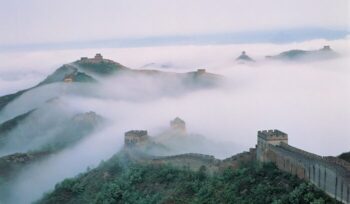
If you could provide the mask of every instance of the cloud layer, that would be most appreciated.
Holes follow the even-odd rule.
[[[52,72],[57,65],[72,61],[82,56],[90,56],[97,52],[102,52],[106,58],[112,59],[132,68],[139,68],[148,63],[147,69],[157,69],[165,71],[187,72],[200,68],[205,68],[211,72],[225,76],[225,84],[218,88],[174,95],[164,93],[164,87],[173,92],[180,91],[183,87],[176,83],[169,87],[169,81],[145,77],[139,79],[123,77],[105,79],[98,85],[91,88],[73,84],[60,96],[66,111],[83,112],[92,110],[106,118],[109,122],[106,128],[93,133],[90,137],[74,147],[54,155],[47,160],[28,169],[15,181],[13,198],[18,202],[36,199],[44,192],[52,188],[56,182],[85,170],[87,166],[95,166],[103,159],[107,159],[119,150],[123,144],[123,133],[132,129],[147,129],[151,135],[157,135],[168,126],[168,122],[178,115],[187,122],[189,132],[201,134],[212,140],[219,142],[230,142],[235,145],[219,154],[228,156],[248,149],[256,144],[256,131],[263,129],[279,129],[289,134],[289,144],[322,155],[337,155],[350,149],[350,108],[350,92],[348,39],[333,41],[318,40],[301,43],[280,45],[268,44],[155,47],[93,50],[68,50],[22,53],[1,53],[0,58],[4,60],[0,69],[3,77],[9,78],[7,87],[0,85],[0,94],[28,87],[28,83],[23,75],[15,75],[24,71],[19,64],[26,67],[25,71],[33,74],[29,84],[38,83],[48,73]],[[265,60],[264,56],[295,48],[317,49],[328,43],[342,56],[333,60],[302,63],[273,62]],[[42,104],[61,90],[60,84],[43,87],[25,94],[4,109],[0,116],[0,121]],[[239,64],[234,60],[243,49],[258,62],[253,64]],[[46,112],[45,118],[53,115],[51,111],[43,107],[42,112]],[[12,56],[22,56],[20,63],[13,61]],[[27,183],[36,185],[35,191]],[[37,176],[38,169],[43,173]],[[12,73],[6,72],[12,68]],[[23,195],[19,198],[15,194]],[[169,65],[164,68],[163,64]]]
[[[0,9],[0,44],[18,44],[96,40],[102,39],[173,35],[185,35],[235,32],[251,30],[259,30],[314,27],[331,28],[341,28],[345,29],[349,27],[349,4],[347,0],[330,1],[326,0],[311,0],[307,1],[299,0],[291,1],[269,0],[262,1],[256,0],[241,1],[237,0],[224,0],[220,1],[206,0],[195,0],[191,1],[181,0],[164,1],[160,0],[141,1],[131,0],[95,0],[87,2],[83,0],[44,2],[37,0],[24,1],[18,0],[4,1]]]

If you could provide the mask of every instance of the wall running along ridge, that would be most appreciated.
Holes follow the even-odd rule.
[[[325,157],[310,153],[292,146],[288,145],[288,139],[287,134],[277,130],[269,131],[258,131],[257,158],[259,162],[274,162],[279,169],[297,176],[312,183],[329,195],[337,200],[347,204],[350,204],[350,163],[335,157]]]

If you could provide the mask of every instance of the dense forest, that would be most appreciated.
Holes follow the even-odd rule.
[[[49,203],[101,203],[105,204],[112,203],[208,203],[233,203],[260,204],[272,203],[277,204],[300,203],[311,203],[315,204],[330,203],[338,203],[310,184],[300,180],[296,177],[280,171],[272,164],[265,164],[263,165],[255,163],[246,164],[238,169],[227,168],[213,174],[208,173],[204,165],[197,171],[192,171],[185,167],[181,168],[176,168],[169,165],[134,162],[119,154],[106,162],[102,162],[97,168],[88,171],[79,175],[75,178],[67,179],[56,185],[54,191],[46,194],[41,200],[37,201],[38,204]]]

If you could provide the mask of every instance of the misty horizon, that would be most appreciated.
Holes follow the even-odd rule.
[[[200,33],[193,35],[171,35],[155,36],[133,37],[119,38],[99,39],[88,41],[71,41],[38,43],[6,44],[0,45],[0,52],[17,51],[54,50],[74,49],[101,48],[117,48],[162,46],[181,45],[199,45],[232,44],[237,44],[272,43],[279,43],[286,44],[294,42],[301,42],[309,40],[318,39],[335,40],[344,38],[350,34],[347,29],[337,28],[316,28],[310,27],[306,28],[300,27],[302,28],[266,30],[244,31],[229,33]]]
[[[315,155],[305,160],[331,158],[342,164],[350,165],[339,155],[350,154],[350,58],[349,1],[343,0],[245,1],[232,0],[214,1],[210,0],[176,1],[94,0],[87,2],[83,0],[52,2],[36,0],[3,1],[0,8],[0,112],[0,203],[16,204],[61,202],[68,197],[72,203],[99,179],[101,191],[89,192],[93,203],[104,196],[111,202],[123,202],[124,184],[117,183],[121,170],[126,170],[129,163],[160,164],[168,157],[176,157],[169,163],[182,167],[181,171],[190,173],[192,160],[178,159],[179,155],[195,155],[209,159],[212,163],[192,163],[198,170],[199,180],[220,174],[227,169],[238,170],[222,178],[234,180],[243,174],[251,184],[259,179],[260,164],[270,160],[276,164],[279,154],[268,149],[281,148],[286,145]],[[269,184],[293,187],[298,182],[310,182],[311,168],[315,182],[315,161],[312,167],[299,163],[290,165],[290,173],[303,173],[310,180],[292,180],[298,177],[281,176]],[[299,192],[310,191],[308,184],[301,184],[295,191],[282,194],[274,200],[283,204],[282,198],[295,198]],[[278,130],[283,132],[271,140],[258,137],[259,130]],[[265,188],[268,184],[258,183],[252,189],[264,194],[274,188]],[[278,174],[289,168],[284,159],[282,167],[268,169],[269,173]],[[327,177],[334,178],[336,185],[345,183],[328,169]],[[244,197],[253,191],[243,184],[245,190],[236,191]],[[174,173],[163,174],[167,182],[173,182]],[[195,196],[206,195],[208,189],[216,189],[212,187],[197,192]],[[318,169],[318,183],[315,187],[321,187],[321,170]],[[253,171],[245,169],[246,162],[256,167]],[[159,194],[151,196],[160,202],[163,198]],[[277,155],[274,160],[265,156],[271,153]],[[103,170],[106,165],[112,168],[111,172]],[[94,181],[78,180],[86,176]],[[190,184],[193,191],[200,184]],[[155,187],[159,193],[162,187],[156,183]],[[318,189],[334,197],[322,187]],[[113,160],[120,157],[123,161],[119,163]],[[260,152],[263,146],[265,155]]]

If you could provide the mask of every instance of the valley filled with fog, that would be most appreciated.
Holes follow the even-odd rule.
[[[38,199],[45,192],[54,188],[55,183],[83,172],[89,167],[96,167],[102,160],[106,160],[122,148],[124,141],[124,133],[133,129],[148,130],[150,136],[157,136],[169,126],[169,121],[178,116],[186,122],[188,132],[201,135],[210,140],[215,148],[203,146],[199,153],[214,155],[219,158],[225,158],[255,146],[257,139],[257,130],[278,129],[289,134],[289,143],[304,150],[318,154],[336,156],[343,152],[350,150],[350,68],[349,38],[335,41],[317,40],[299,43],[279,44],[197,45],[127,48],[92,49],[4,52],[0,52],[0,96],[35,86],[62,65],[72,62],[84,56],[91,56],[98,52],[102,53],[105,58],[115,61],[129,68],[184,73],[204,69],[208,72],[223,76],[221,83],[215,87],[188,90],[181,82],[171,77],[137,76],[118,76],[102,77],[92,74],[99,83],[84,85],[77,83],[70,84],[54,83],[36,88],[25,93],[7,105],[0,113],[0,123],[36,108],[37,113],[25,120],[20,130],[14,130],[12,135],[37,134],[36,125],[29,122],[35,120],[46,127],[53,127],[46,134],[53,135],[60,130],[56,125],[58,120],[62,120],[80,113],[92,111],[104,118],[105,123],[93,131],[85,138],[75,145],[53,154],[47,159],[21,172],[11,185],[10,195],[13,202],[21,202]],[[322,59],[315,59],[308,61],[281,61],[264,59],[268,55],[275,55],[281,52],[292,49],[315,50],[321,48],[326,44],[339,54],[338,58],[326,60]],[[21,141],[17,138],[0,151],[0,156],[20,152],[25,152],[44,143],[46,139],[37,138],[33,141]],[[239,63],[235,60],[243,50],[256,62]],[[51,104],[46,102],[55,99]]]

